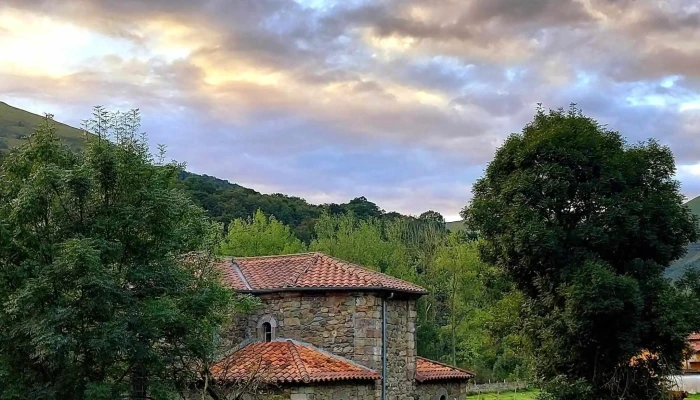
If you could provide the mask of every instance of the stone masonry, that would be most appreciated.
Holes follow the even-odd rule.
[[[288,338],[311,344],[326,351],[349,359],[376,371],[381,374],[382,364],[382,298],[377,294],[366,292],[280,292],[259,295],[263,306],[235,325],[239,327],[235,335],[244,341],[261,340],[258,321],[272,317],[276,323],[275,334],[277,338]],[[413,400],[416,387],[414,379],[416,366],[415,355],[415,322],[416,318],[415,299],[388,299],[387,301],[387,400]],[[374,385],[374,398],[381,398],[381,381]]]
[[[387,400],[413,400],[415,391],[416,350],[415,345],[415,324],[416,318],[415,299],[409,300],[389,299],[387,303],[387,383]]]
[[[464,399],[466,396],[466,384],[463,382],[456,381],[452,382],[419,383],[416,388],[417,400],[442,400],[445,395],[444,400]]]

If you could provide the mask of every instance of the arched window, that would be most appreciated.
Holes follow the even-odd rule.
[[[446,396],[445,395],[441,395],[440,398],[440,400],[446,400]]]
[[[276,340],[277,336],[276,335],[277,322],[276,322],[275,318],[270,315],[266,315],[261,317],[257,324],[258,340],[266,342],[270,342]]]
[[[262,324],[263,341],[267,342],[271,342],[272,340],[272,327],[270,322],[266,322]]]
[[[435,399],[440,400],[447,400],[448,396],[448,393],[445,387],[439,389],[436,397],[435,398]]]

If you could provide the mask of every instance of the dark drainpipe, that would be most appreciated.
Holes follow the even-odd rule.
[[[382,382],[381,399],[386,400],[387,382],[387,326],[386,305],[386,301],[391,299],[394,297],[394,293],[392,291],[387,298],[382,298]]]

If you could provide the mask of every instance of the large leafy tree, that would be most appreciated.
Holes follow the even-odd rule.
[[[28,143],[6,155],[0,167],[0,342],[0,399],[111,399],[149,394],[150,398],[171,398],[195,378],[190,367],[193,361],[207,359],[214,350],[213,338],[228,316],[232,294],[221,285],[208,260],[221,228],[209,222],[203,212],[181,190],[172,189],[182,166],[151,158],[145,137],[138,133],[139,117],[137,112],[113,115],[98,107],[87,127],[95,135],[87,135],[86,150],[76,154],[61,143],[50,120],[29,138]]]
[[[464,211],[468,225],[484,239],[481,251],[484,260],[506,270],[528,299],[528,326],[537,348],[537,373],[545,382],[550,394],[558,399],[656,399],[664,396],[663,377],[680,367],[687,334],[699,327],[685,310],[681,296],[662,277],[663,270],[682,254],[687,243],[697,238],[697,222],[685,206],[674,176],[674,159],[670,150],[654,141],[630,145],[616,132],[607,129],[572,106],[570,110],[546,111],[540,108],[521,134],[512,134],[497,152],[482,178],[473,186],[474,200]]]
[[[255,214],[250,219],[236,219],[229,224],[227,235],[219,247],[218,254],[232,256],[259,256],[300,253],[306,249],[305,245],[291,232],[290,228],[279,221],[273,216],[268,217],[261,210],[257,210]]]

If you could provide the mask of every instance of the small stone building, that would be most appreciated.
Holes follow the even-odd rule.
[[[241,316],[231,339],[240,344],[237,350],[217,364],[212,371],[218,381],[242,381],[256,379],[265,384],[246,396],[250,399],[263,398],[271,393],[290,400],[347,399],[396,400],[443,400],[465,398],[466,382],[474,376],[470,372],[416,356],[416,300],[427,292],[417,285],[318,253],[230,259],[218,263],[227,284],[235,291],[259,296],[262,306],[254,313]]]

